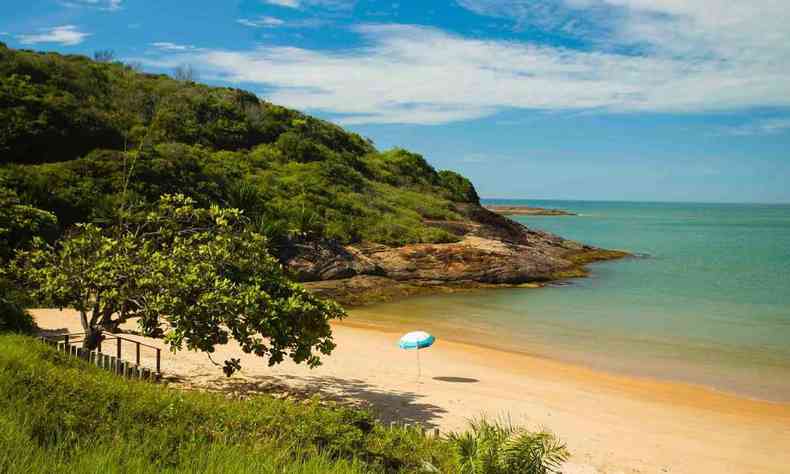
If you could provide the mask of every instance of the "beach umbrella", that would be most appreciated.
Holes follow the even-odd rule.
[[[432,335],[424,331],[415,331],[406,334],[401,337],[398,344],[400,348],[405,350],[414,349],[417,355],[418,375],[418,381],[421,374],[419,351],[422,348],[430,347],[435,341],[435,337]]]

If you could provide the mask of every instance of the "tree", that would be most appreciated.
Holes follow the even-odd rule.
[[[94,60],[98,62],[112,62],[115,58],[115,54],[113,50],[107,49],[105,50],[99,50],[94,52]]]
[[[186,82],[193,82],[197,79],[197,75],[192,66],[188,64],[178,65],[174,70],[173,75],[175,80]]]
[[[86,335],[84,348],[95,349],[102,338],[101,329],[112,330],[129,318],[139,318],[138,323],[146,335],[161,332],[173,352],[184,348],[212,353],[217,345],[226,344],[232,336],[245,352],[268,358],[269,365],[280,363],[286,355],[298,363],[305,362],[312,367],[320,364],[319,354],[329,354],[334,347],[329,321],[346,315],[337,304],[319,299],[288,279],[277,261],[268,254],[266,237],[251,230],[241,211],[213,206],[207,209],[196,207],[194,201],[181,195],[164,195],[153,211],[131,215],[123,222],[103,229],[89,223],[79,225],[53,247],[40,243],[34,250],[20,254],[14,265],[16,274],[24,279],[38,297],[48,299],[60,307],[73,307],[78,310]],[[229,376],[240,367],[238,358],[225,361],[223,369]]]
[[[49,212],[22,203],[18,196],[14,191],[3,186],[4,182],[0,181],[0,263],[7,261],[12,255],[15,249],[28,245],[36,237],[53,238],[57,231],[57,218]]]

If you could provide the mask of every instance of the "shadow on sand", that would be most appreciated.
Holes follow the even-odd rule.
[[[436,421],[446,410],[438,406],[420,401],[425,395],[409,391],[399,391],[385,390],[359,379],[346,379],[329,376],[283,376],[262,376],[234,377],[229,378],[218,376],[203,379],[197,383],[193,383],[193,377],[167,376],[166,381],[188,388],[201,389],[225,393],[235,397],[244,398],[255,395],[265,394],[280,398],[303,400],[316,396],[322,400],[336,402],[341,405],[366,407],[372,410],[383,423],[395,422],[407,424],[419,423],[426,428],[437,427]]]
[[[449,376],[441,376],[437,377],[433,377],[433,380],[444,382],[457,383],[478,383],[480,380],[473,378],[459,377]]]
[[[67,329],[69,328],[55,328],[45,329],[39,328],[37,332],[39,336],[50,337],[54,337],[63,336],[72,332]]]

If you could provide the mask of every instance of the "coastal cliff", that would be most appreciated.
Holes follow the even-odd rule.
[[[458,204],[455,209],[469,220],[462,221],[434,221],[430,224],[449,230],[460,239],[456,242],[393,246],[371,243],[342,245],[329,241],[293,242],[280,257],[295,279],[314,292],[349,305],[356,305],[385,300],[400,296],[474,288],[521,285],[587,275],[585,265],[592,262],[626,257],[628,252],[593,247],[546,232],[531,229],[476,204]]]

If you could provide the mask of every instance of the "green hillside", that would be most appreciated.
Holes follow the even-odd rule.
[[[119,62],[96,62],[86,57],[12,50],[0,43],[0,188],[20,204],[54,213],[62,230],[77,222],[103,222],[113,219],[123,203],[133,209],[143,209],[163,193],[183,192],[202,204],[215,203],[243,209],[258,228],[273,238],[329,238],[344,242],[369,241],[390,244],[454,241],[458,238],[445,230],[425,224],[426,220],[464,220],[457,208],[458,203],[478,203],[478,197],[470,181],[451,171],[436,172],[422,156],[403,150],[377,151],[369,141],[330,123],[260,100],[251,93],[231,88],[211,87],[162,75],[145,74]]]

